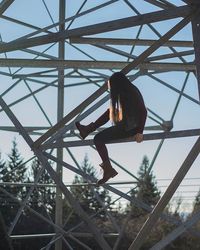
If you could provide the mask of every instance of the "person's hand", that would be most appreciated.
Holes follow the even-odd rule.
[[[141,143],[143,140],[143,134],[139,133],[137,133],[134,137],[134,138],[137,143]]]

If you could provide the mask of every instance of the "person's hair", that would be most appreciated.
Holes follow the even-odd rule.
[[[131,83],[125,75],[121,72],[116,72],[111,76],[109,80],[110,86],[110,101],[111,99],[110,108],[110,120],[115,124],[122,120],[122,119],[126,117],[126,113],[127,114],[130,107],[129,102],[130,99],[127,97],[129,96]]]

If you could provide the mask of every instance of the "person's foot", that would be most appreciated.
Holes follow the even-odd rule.
[[[110,163],[103,163],[99,165],[101,166],[99,167],[102,167],[104,172],[103,174],[103,178],[98,181],[97,184],[97,185],[101,185],[105,183],[111,178],[115,177],[118,173],[111,165]]]
[[[81,125],[80,122],[76,122],[75,124],[77,128],[79,131],[81,138],[84,139],[92,132],[95,130],[94,125],[94,123],[89,123],[91,124],[84,126],[86,125]]]

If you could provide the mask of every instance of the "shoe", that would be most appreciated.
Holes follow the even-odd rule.
[[[106,162],[101,164],[100,165],[100,166],[103,170],[104,171],[103,176],[103,178],[98,181],[97,184],[97,185],[101,185],[108,181],[111,178],[115,177],[118,173],[111,165],[110,162]]]
[[[95,127],[93,122],[88,125],[84,126],[86,125],[81,125],[80,122],[76,122],[75,124],[76,126],[79,131],[81,138],[84,139],[92,132],[95,131]]]

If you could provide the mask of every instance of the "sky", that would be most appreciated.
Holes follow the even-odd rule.
[[[5,42],[9,42],[35,31],[34,27],[44,27],[52,24],[52,20],[57,23],[59,10],[58,1],[46,0],[15,0],[0,20],[1,39]],[[153,167],[153,171],[158,181],[158,185],[163,193],[182,164],[198,137],[190,137],[165,140]],[[175,108],[179,94],[148,76],[140,76],[133,82],[141,90],[146,106],[166,121],[170,120]],[[161,140],[154,141],[145,141],[139,145],[134,142],[108,145],[110,157],[136,176],[144,154],[152,161]],[[33,91],[43,86],[42,82],[26,81],[20,81],[12,90],[5,94],[6,90],[19,80],[10,78],[4,73],[27,74],[47,69],[31,68],[25,68],[21,69],[15,68],[10,69],[1,67],[0,84],[0,92],[7,104],[11,104]],[[90,25],[131,16],[136,14],[124,1],[120,0],[108,6],[76,19],[71,25],[69,29]],[[115,54],[90,45],[74,44],[74,48],[67,39],[66,43],[65,60],[91,60],[91,56],[94,60],[123,61],[128,60],[123,56]],[[33,97],[29,97],[10,107],[23,126],[49,126],[49,122],[45,117]],[[200,112],[199,105],[182,96],[173,120],[173,131],[180,130],[199,128],[199,118]],[[65,87],[65,93],[64,114],[66,115],[95,91],[99,88],[94,84],[89,84],[76,87]],[[55,86],[44,89],[35,95],[42,108],[47,115],[52,125],[56,124],[57,116],[57,90]],[[199,188],[200,177],[199,172],[199,156],[192,166],[181,186],[174,196],[193,197]],[[16,137],[19,149],[26,161],[32,156],[32,152],[18,133],[0,131],[0,150],[4,159],[10,151],[12,139]],[[187,72],[177,72],[156,73],[156,78],[181,91]],[[70,148],[80,165],[86,153],[93,166],[99,171],[100,158],[95,150],[89,147]],[[131,28],[93,35],[92,37],[123,38],[137,38],[139,27]],[[186,94],[198,101],[197,82],[194,74],[190,73],[184,92]],[[156,11],[161,9],[141,0],[136,1],[129,1],[141,14]],[[175,25],[181,18],[152,24],[153,28],[162,35]],[[76,0],[68,0],[66,7],[66,17],[71,17],[76,13],[84,1]],[[171,40],[183,40],[192,41],[191,25],[189,24],[174,36]],[[4,54],[0,54],[0,58],[33,58],[35,56],[18,50]],[[138,38],[143,39],[158,39],[157,34],[144,24]],[[104,104],[82,122],[86,124],[94,120],[108,107],[109,103]],[[134,179],[117,167],[119,174],[113,181],[130,181]],[[81,11],[87,10],[108,1],[95,1],[88,0]],[[1,126],[11,126],[12,124],[5,113],[0,111]],[[64,182],[69,183],[74,179],[74,173],[64,170],[63,176]],[[151,56],[172,53],[168,47],[163,47],[154,52]],[[76,78],[65,78],[65,84],[67,85],[86,81]],[[54,45],[45,52],[54,56],[58,56],[58,46]],[[142,46],[136,46],[133,52],[134,56],[138,56],[148,47]],[[129,53],[132,46],[116,46],[112,47]],[[64,161],[75,166],[73,161],[64,149]],[[30,48],[41,52],[48,48],[50,44]],[[50,84],[55,78],[33,78]],[[149,117],[146,123],[146,127],[158,124]],[[112,70],[96,70],[110,77]],[[183,57],[188,62],[193,62],[194,55]],[[130,185],[118,186],[123,191],[130,189]],[[33,26],[13,23],[10,18]],[[182,1],[177,0],[170,2],[177,5],[183,5]],[[163,61],[165,62],[181,62],[176,58]],[[174,48],[178,51],[189,50],[193,48]],[[91,74],[80,69],[80,72],[87,75]],[[38,136],[32,136],[33,140],[37,140]],[[54,27],[50,32],[57,32]],[[134,75],[136,69],[129,73]],[[71,72],[68,68],[64,73]],[[153,131],[146,131],[143,133],[150,133]],[[192,198],[186,198],[188,202]],[[156,117],[149,113],[149,116]],[[43,31],[40,35],[45,35]],[[111,126],[110,122],[106,126]]]

